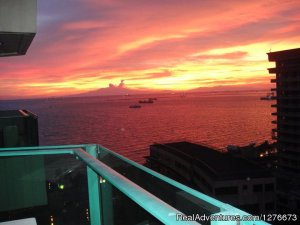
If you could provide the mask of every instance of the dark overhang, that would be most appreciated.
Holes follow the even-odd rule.
[[[283,61],[295,59],[300,59],[300,48],[295,48],[297,49],[292,49],[280,51],[267,53],[269,61]]]

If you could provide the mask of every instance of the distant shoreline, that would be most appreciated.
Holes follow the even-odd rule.
[[[233,94],[244,93],[265,93],[271,90],[267,89],[258,89],[240,90],[236,89],[238,90],[205,90],[201,91],[199,90],[195,91],[191,90],[187,91],[175,91],[155,92],[148,93],[128,94],[129,95],[123,94],[102,95],[79,95],[81,94],[76,95],[56,96],[42,97],[20,98],[7,98],[0,99],[0,101],[16,101],[25,100],[23,101],[30,100],[36,100],[55,99],[76,98],[97,97],[115,97],[134,96],[138,96],[136,97],[143,96],[157,96],[161,95],[165,96],[172,95],[180,95],[185,94],[185,95],[201,93],[206,94],[212,94],[229,93]]]

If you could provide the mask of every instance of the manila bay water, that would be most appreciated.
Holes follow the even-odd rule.
[[[1,101],[0,110],[13,109],[27,109],[38,115],[40,145],[53,145],[97,143],[141,164],[145,162],[145,156],[149,156],[149,145],[156,143],[162,143],[186,140],[197,143],[201,143],[221,149],[225,149],[227,145],[247,145],[252,142],[260,143],[266,140],[271,141],[271,129],[275,126],[270,122],[275,119],[271,114],[275,110],[270,106],[275,102],[259,100],[266,93],[261,91],[237,92],[192,93],[184,94],[170,94],[119,96],[60,98],[55,98],[24,100],[11,100]],[[142,108],[129,108],[130,105],[137,104],[139,100],[143,100],[156,97],[152,104],[141,104]]]

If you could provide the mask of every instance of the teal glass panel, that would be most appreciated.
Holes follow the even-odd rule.
[[[15,172],[18,180],[18,174],[27,177],[38,178],[40,187],[36,189],[36,194],[43,200],[40,204],[36,204],[29,207],[23,205],[24,208],[9,208],[9,199],[4,201],[3,206],[7,206],[0,214],[0,222],[17,219],[33,217],[37,219],[38,224],[61,225],[59,224],[108,225],[131,224],[144,225],[149,224],[153,225],[165,223],[171,225],[178,224],[196,224],[196,222],[175,220],[175,214],[217,215],[228,213],[236,215],[249,215],[236,208],[209,197],[144,167],[129,160],[109,150],[97,145],[88,145],[84,146],[52,146],[22,148],[0,149],[0,160],[9,158],[16,159],[33,159],[41,163],[31,163],[33,168]],[[261,221],[239,221],[240,225],[268,224]],[[12,178],[9,173],[1,178],[1,184]],[[219,221],[201,221],[200,224],[220,224]],[[21,189],[16,186],[10,189],[11,193],[16,193]],[[2,193],[4,200],[8,189]],[[22,194],[30,193],[27,188]],[[87,152],[80,149],[81,147],[85,148]],[[99,157],[99,161],[93,157]],[[20,179],[24,181],[28,179]]]
[[[102,224],[105,225],[150,225],[148,224],[155,225],[163,225],[163,224],[141,207],[117,189],[106,180],[100,177],[100,189],[101,194],[100,198],[102,199]]]
[[[105,149],[100,149],[98,156],[99,160],[115,170],[130,180],[149,192],[176,209],[187,215],[197,214],[202,215],[211,215],[217,213],[221,211],[220,207],[217,206],[209,202],[199,198],[195,196],[190,193],[183,190],[175,185],[168,183],[152,174],[138,168],[134,164],[124,160],[116,155]],[[209,221],[201,221],[202,224],[210,224]]]
[[[87,168],[85,164],[70,154],[62,154],[60,155],[41,155],[19,156],[0,157],[0,180],[1,184],[0,193],[0,204],[1,208],[0,215],[0,222],[9,221],[20,219],[33,217],[37,219],[37,224],[54,225],[90,225],[89,204],[87,181]]]
[[[4,157],[0,158],[0,202],[0,212],[11,210],[16,210],[24,208],[47,205],[47,198],[45,178],[44,160],[44,156],[22,156],[20,157]]]
[[[201,193],[153,171],[126,158],[101,146],[98,147],[98,159],[102,162],[152,194],[176,209],[185,215],[194,217],[197,222],[201,224],[229,224],[252,225],[264,225],[269,224],[263,221],[258,221],[257,218],[252,221],[248,220],[232,221],[211,221],[207,218],[211,215],[219,215],[228,214],[236,216],[236,218],[243,218],[244,215],[250,215],[230,205],[217,200]],[[197,220],[197,216],[202,217]],[[205,215],[206,219],[202,219]]]

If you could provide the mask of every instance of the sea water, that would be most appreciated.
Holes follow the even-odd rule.
[[[164,143],[185,140],[198,143],[203,143],[221,149],[225,149],[227,145],[246,145],[252,142],[260,143],[266,140],[271,140],[271,129],[275,126],[270,122],[276,118],[270,114],[276,110],[270,107],[273,101],[263,101],[259,98],[265,93],[252,91],[250,92],[226,92],[175,94],[164,94],[137,96],[78,97],[74,98],[51,98],[28,100],[20,100],[0,101],[0,110],[13,109],[27,109],[38,115],[40,145],[51,145],[74,144],[97,143],[114,151],[139,163],[144,163],[144,157],[149,155],[149,145],[156,143]],[[129,108],[129,106],[150,97],[155,97],[154,103],[142,104],[142,108]]]

